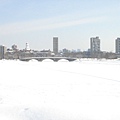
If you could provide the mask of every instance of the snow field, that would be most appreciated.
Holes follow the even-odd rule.
[[[10,61],[4,60],[6,61],[0,61],[0,104],[0,120],[32,120],[30,119],[38,120],[120,120],[120,113],[119,115],[120,107],[120,79],[119,75],[120,67],[120,60],[100,60],[102,61],[96,60],[82,60],[75,62],[70,62],[64,61],[54,62],[46,61],[42,62],[32,61],[28,62],[14,61]]]

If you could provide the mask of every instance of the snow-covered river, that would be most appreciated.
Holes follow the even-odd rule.
[[[120,120],[120,60],[93,60],[81,59],[83,60],[73,62],[69,62],[62,60],[58,62],[53,62],[49,60],[46,60],[42,62],[32,61],[26,62],[10,60],[1,60],[0,63],[0,120]]]

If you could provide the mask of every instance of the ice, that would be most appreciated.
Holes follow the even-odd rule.
[[[116,59],[117,60],[100,60],[82,59],[74,62],[70,62],[63,60],[56,62],[51,62],[51,60],[47,60],[42,62],[32,61],[28,62],[24,62],[16,60],[1,60],[0,63],[0,120],[120,120],[120,113],[119,115],[120,107],[120,79],[119,75],[120,67],[120,61]]]

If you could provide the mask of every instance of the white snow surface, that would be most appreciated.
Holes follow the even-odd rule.
[[[32,61],[26,62],[11,60],[1,60],[0,63],[0,120],[120,120],[120,60],[95,60],[83,59],[79,61],[70,62],[62,60],[58,62],[52,62],[48,60],[42,62]]]

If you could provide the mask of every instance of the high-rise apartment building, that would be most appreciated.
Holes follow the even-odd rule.
[[[56,55],[58,52],[58,37],[53,37],[53,51]]]
[[[120,38],[117,38],[115,41],[115,45],[116,53],[119,54],[120,54]]]
[[[5,47],[6,46],[0,45],[0,59],[4,59],[4,56],[7,51],[7,48]]]
[[[90,38],[90,48],[92,53],[99,52],[100,52],[100,41],[99,37],[94,37]]]

